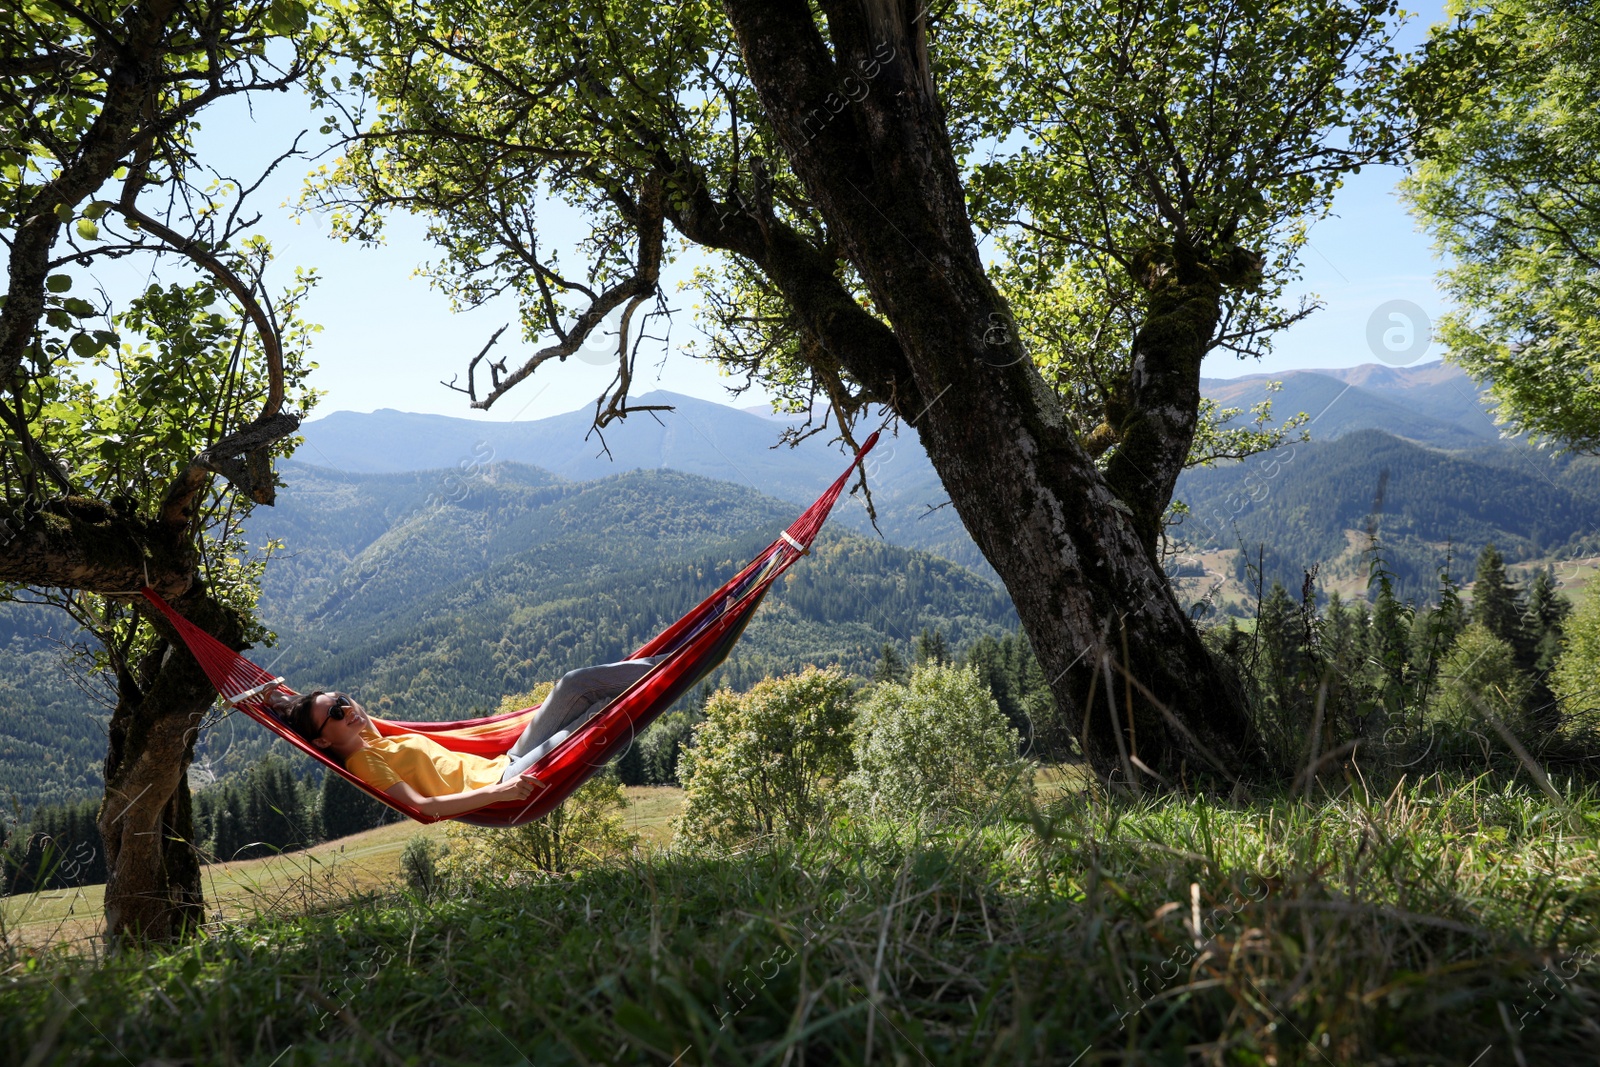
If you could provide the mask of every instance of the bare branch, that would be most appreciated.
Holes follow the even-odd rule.
[[[470,361],[467,371],[467,387],[463,388],[454,384],[455,378],[450,382],[439,382],[443,385],[455,391],[466,393],[475,404],[477,399],[475,394],[474,379],[474,372],[476,367],[509,326],[509,323],[502,326],[495,331],[477,355]],[[497,365],[503,370],[505,364],[501,363]],[[491,363],[491,368],[498,366]]]
[[[656,292],[663,251],[662,181],[657,173],[645,178],[638,206],[638,247],[636,268],[631,276],[601,292],[558,342],[538,351],[517,370],[502,379],[497,371],[492,374],[490,392],[481,400],[474,400],[471,406],[485,410],[507,392],[529,376],[543,364],[553,359],[563,360],[577,351],[612,310],[625,306],[623,335],[625,340],[627,318],[638,304]],[[625,407],[629,371],[624,339],[622,353],[619,357],[621,387],[613,398],[605,420],[614,417],[619,403]],[[478,363],[476,358],[469,367],[468,391],[475,390],[471,369]]]

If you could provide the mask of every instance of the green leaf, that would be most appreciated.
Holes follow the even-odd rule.
[[[61,274],[48,276],[45,287],[52,293],[64,293],[72,288],[72,280],[69,275]]]

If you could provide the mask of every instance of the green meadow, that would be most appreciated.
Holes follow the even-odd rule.
[[[1429,778],[1370,795],[1354,780],[1330,796],[1220,799],[1115,797],[1052,773],[1031,810],[1002,819],[977,815],[917,826],[840,819],[799,841],[767,840],[725,855],[673,848],[668,820],[680,802],[677,789],[630,790],[629,822],[645,839],[631,854],[568,875],[448,882],[423,893],[399,876],[401,849],[421,829],[394,825],[294,855],[207,871],[216,920],[191,944],[108,954],[76,936],[97,905],[94,891],[9,902],[0,1038],[18,1062],[312,1064],[1036,1063],[1467,1064],[1591,1062],[1596,1044],[1596,923],[1600,918],[1600,796],[1555,779],[1547,792],[1510,780]]]

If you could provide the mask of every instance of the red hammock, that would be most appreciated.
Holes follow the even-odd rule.
[[[452,818],[485,826],[513,826],[541,817],[556,807],[594,773],[636,739],[654,719],[718,665],[728,654],[774,580],[806,553],[853,470],[878,439],[876,431],[861,446],[850,466],[789,528],[716,592],[628,658],[667,657],[538,761],[527,771],[545,787],[525,800],[494,804]],[[150,587],[142,594],[165,615],[226,701],[380,801],[421,823],[439,821],[367,785],[322,751],[299,737],[269,709],[269,697],[292,698],[296,692],[181,616]],[[515,712],[454,722],[406,722],[371,719],[380,734],[423,733],[452,751],[492,756],[507,752],[538,707]]]

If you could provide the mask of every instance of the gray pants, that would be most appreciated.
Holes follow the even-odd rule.
[[[512,759],[500,780],[509,781],[523,773],[564,739],[592,714],[601,710],[615,697],[666,656],[624,661],[573,670],[562,676],[533,716],[521,736],[508,752]]]

